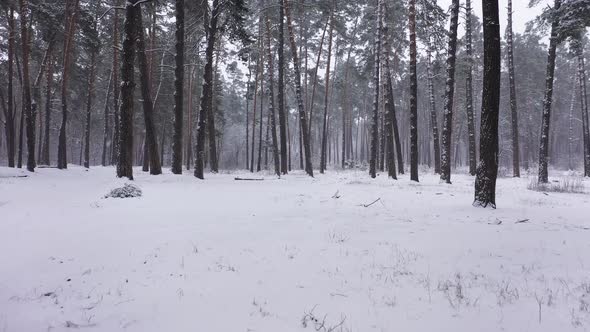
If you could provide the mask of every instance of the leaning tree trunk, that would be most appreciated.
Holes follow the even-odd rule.
[[[266,20],[266,31],[268,66],[268,70],[269,80],[268,84],[269,110],[270,125],[271,135],[273,147],[273,154],[275,173],[280,177],[280,165],[279,156],[277,135],[276,128],[275,111],[274,100],[274,74],[273,59],[271,47],[271,38],[270,21],[267,15]]]
[[[370,155],[370,166],[369,173],[372,178],[376,178],[377,158],[377,154],[379,135],[378,131],[379,121],[379,117],[380,79],[379,75],[381,46],[382,15],[383,0],[379,0],[376,9],[376,25],[374,45],[374,72],[373,74],[374,94],[372,116],[371,136]]]
[[[431,36],[428,37],[427,54],[427,76],[429,95],[430,117],[430,121],[432,133],[433,140],[434,158],[434,168],[435,174],[440,174],[440,144],[439,139],[438,120],[436,108],[434,89],[434,76],[432,68],[432,56],[433,48],[431,38]]]
[[[21,41],[22,49],[23,95],[24,93],[23,102],[24,102],[23,109],[26,119],[27,156],[27,170],[33,173],[36,165],[35,158],[35,114],[33,114],[32,105],[31,90],[29,70],[29,42],[28,22],[27,22],[29,14],[28,4],[28,0],[19,0],[20,8]]]
[[[174,85],[175,89],[174,98],[175,102],[174,109],[174,129],[172,149],[172,173],[177,174],[182,174],[182,168],[183,122],[183,100],[184,78],[184,36],[185,32],[184,21],[184,0],[176,0],[176,6],[175,10],[176,16],[176,31],[175,29],[176,42],[175,51],[176,49],[175,62],[175,78]]]
[[[206,63],[204,68],[202,94],[200,104],[200,109],[196,137],[197,135],[197,143],[194,176],[200,179],[204,179],[205,140],[206,131],[208,127],[208,122],[212,119],[208,119],[213,102],[213,73],[214,51],[216,40],[218,17],[220,13],[219,0],[214,0],[211,12],[211,16],[205,15],[204,22],[207,38],[207,44],[205,52]],[[214,138],[214,133],[210,133],[210,140]]]
[[[498,0],[484,0],[483,5],[484,57],[484,68],[481,121],[480,148],[480,161],[476,173],[474,205],[485,207],[490,206],[496,208],[495,196],[498,165],[498,127],[501,71],[500,30]]]
[[[415,0],[410,0],[409,5],[409,20],[410,42],[410,170],[411,180],[417,182],[419,181],[418,172],[418,127],[417,98],[417,81],[416,58],[417,54],[416,47],[416,15]]]
[[[556,50],[558,42],[558,32],[559,24],[558,19],[554,16],[552,24],[550,42],[548,52],[545,95],[543,102],[543,107],[541,133],[539,155],[539,168],[538,183],[548,183],[548,161],[549,139],[549,135],[551,111],[553,92],[554,74],[555,70]],[[558,10],[561,5],[561,0],[555,0],[553,9],[554,11]]]
[[[133,179],[133,133],[134,97],[135,83],[134,78],[135,44],[137,40],[137,30],[135,25],[140,14],[140,7],[128,2],[126,6],[126,15],[124,27],[125,38],[123,42],[123,52],[122,57],[120,95],[121,99],[120,114],[119,151],[117,165],[117,176]]]
[[[320,173],[323,174],[326,168],[326,156],[327,140],[328,112],[329,102],[330,80],[330,68],[332,48],[333,37],[334,23],[334,12],[335,8],[332,8],[332,13],[330,19],[330,27],[328,41],[327,60],[325,76],[325,84],[324,107],[322,133],[321,147],[320,154]]]
[[[508,66],[509,73],[510,95],[511,122],[512,134],[512,149],[513,171],[513,177],[520,177],[520,152],[519,143],[518,120],[518,116],[516,94],[515,74],[514,63],[513,33],[512,26],[512,0],[508,0],[508,23],[506,32],[507,38]]]
[[[446,67],[447,75],[445,95],[444,116],[442,132],[441,175],[441,180],[451,183],[451,148],[452,126],[453,107],[456,61],[457,38],[459,7],[459,0],[453,0],[451,9],[450,28],[448,44],[448,54]]]
[[[145,143],[146,141],[149,162],[150,174],[154,175],[158,175],[162,173],[159,155],[157,136],[153,117],[154,117],[153,104],[151,92],[151,78],[149,74],[147,59],[145,52],[145,40],[141,9],[140,7],[136,20],[136,27],[138,63],[139,67],[141,83],[141,89],[146,136]]]
[[[466,87],[466,105],[469,151],[469,171],[470,175],[475,175],[476,171],[476,153],[475,130],[473,102],[473,63],[472,40],[472,23],[471,25],[472,15],[471,0],[466,0],[466,46],[467,64]]]
[[[67,135],[66,128],[67,124],[68,108],[67,99],[68,93],[69,71],[71,56],[71,51],[74,38],[79,2],[79,0],[74,0],[73,8],[71,8],[72,13],[66,9],[66,35],[64,39],[63,66],[61,90],[62,114],[62,120],[59,133],[58,144],[58,160],[57,167],[60,169],[67,169]]]

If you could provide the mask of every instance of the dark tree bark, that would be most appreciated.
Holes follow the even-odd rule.
[[[149,73],[147,58],[145,51],[145,40],[142,16],[140,6],[137,7],[140,7],[136,22],[137,48],[138,62],[140,74],[142,99],[146,135],[145,142],[146,142],[150,169],[150,174],[154,175],[158,175],[162,173],[161,164],[160,165],[158,144],[156,130],[154,122],[154,117],[153,104],[151,92],[151,79]]]
[[[471,0],[466,0],[466,46],[467,64],[466,87],[466,105],[467,121],[468,133],[469,155],[469,173],[474,176],[476,172],[476,150],[475,129],[473,105],[473,62],[472,39],[472,26],[471,22],[472,16]]]
[[[512,0],[508,0],[508,23],[506,32],[507,42],[508,62],[510,93],[511,124],[512,132],[512,150],[513,172],[513,177],[520,177],[520,153],[519,142],[518,119],[518,113],[516,95],[516,86],[515,79],[514,58],[513,37],[512,22]]]
[[[87,99],[86,108],[85,131],[85,135],[84,144],[85,142],[84,151],[84,167],[89,169],[90,163],[90,136],[91,118],[92,100],[94,92],[95,71],[96,63],[96,53],[93,51],[91,55],[91,62],[89,68]]]
[[[135,28],[140,12],[140,8],[127,1],[126,8],[126,14],[124,26],[124,31],[125,37],[123,43],[123,52],[122,57],[120,95],[121,99],[120,114],[119,151],[117,166],[117,177],[126,177],[133,181],[133,127],[134,105],[133,97],[136,84],[134,78],[134,65],[136,53],[135,46],[137,38],[137,29]]]
[[[259,51],[258,56],[256,63],[255,75],[253,109],[252,125],[251,148],[251,155],[249,168],[252,173],[254,172],[255,148],[256,120],[256,116],[258,96],[258,90],[259,78],[262,79],[259,75],[260,71],[260,66],[262,66],[262,55]],[[260,51],[261,36],[261,29],[259,24],[258,41],[258,48]],[[246,153],[250,153],[247,150]]]
[[[556,54],[556,50],[558,42],[558,35],[559,21],[555,16],[552,23],[550,42],[548,50],[548,55],[546,79],[545,95],[543,103],[543,107],[541,133],[539,155],[539,168],[538,183],[548,183],[548,163],[549,141],[549,135],[551,111],[553,94],[553,89]],[[561,0],[555,0],[553,9],[554,11],[558,10],[561,5]]]
[[[119,17],[118,10],[115,10],[113,16],[113,70],[113,114],[114,118],[113,129],[114,127],[112,140],[110,164],[116,164],[119,152],[120,121],[119,106],[120,100],[119,96],[120,92],[119,68],[119,45],[120,41],[119,32]],[[117,6],[121,3],[121,0],[113,0]]]
[[[175,34],[176,38],[176,44],[175,48],[176,52],[175,59],[175,79],[174,83],[175,89],[174,97],[175,101],[174,110],[174,129],[172,149],[172,173],[177,174],[182,174],[182,159],[183,155],[182,151],[183,141],[183,118],[184,114],[183,109],[184,71],[184,42],[185,37],[184,14],[184,0],[176,0],[176,6],[175,10],[176,18],[176,30]]]
[[[417,83],[416,60],[417,53],[416,48],[416,15],[415,0],[409,0],[409,20],[410,42],[410,172],[411,180],[417,182],[419,181],[418,172],[418,122],[417,99]]]
[[[205,52],[206,64],[205,64],[200,110],[197,131],[197,144],[194,176],[200,179],[204,179],[205,140],[206,129],[210,128],[209,123],[212,119],[209,118],[209,114],[213,114],[211,110],[213,102],[213,73],[214,51],[216,40],[218,18],[220,11],[219,4],[219,0],[214,0],[210,16],[206,14],[204,20],[204,24],[207,37],[207,44]],[[209,132],[209,140],[214,139],[214,132]],[[210,158],[214,159],[216,155],[212,154]],[[212,147],[216,148],[214,142]]]
[[[457,38],[459,7],[459,0],[453,0],[451,7],[450,30],[448,44],[448,54],[446,67],[447,75],[445,95],[444,118],[442,132],[442,144],[441,167],[441,180],[451,183],[451,146],[453,109],[456,61]]]
[[[104,118],[103,137],[103,141],[101,159],[101,163],[102,167],[107,166],[108,139],[110,137],[109,116],[109,109],[108,104],[110,97],[111,89],[113,85],[113,71],[111,71],[107,88],[106,93],[104,108]]]
[[[349,78],[351,55],[354,43],[351,43],[348,49],[345,65],[345,69],[343,86],[342,109],[342,126],[341,167],[345,169],[345,164],[347,160],[350,160],[352,142],[351,138],[352,112],[352,103],[348,92],[350,84]],[[358,17],[355,21],[352,34],[352,39],[355,40],[358,24]]]
[[[38,115],[39,119],[39,123],[38,152],[38,162],[43,163],[42,159],[43,147],[43,125],[41,122],[41,112],[39,112],[42,97],[41,96],[41,81],[43,77],[46,72],[46,68],[51,65],[52,54],[53,50],[53,46],[55,42],[55,33],[53,33],[49,40],[47,48],[45,52],[37,75],[35,80],[33,84],[32,93],[32,111],[34,115]],[[50,85],[49,78],[47,84]],[[45,130],[49,127],[45,126]],[[44,164],[48,165],[48,162]],[[48,110],[46,107],[46,111]]]
[[[313,153],[313,136],[312,132],[313,128],[313,113],[315,102],[315,94],[318,81],[318,71],[322,53],[325,36],[330,20],[328,19],[324,27],[318,50],[317,60],[316,61],[316,65],[314,71],[311,97],[309,101],[309,126],[308,130],[307,135],[309,135],[310,144],[310,148]]]
[[[370,151],[370,158],[369,162],[370,166],[369,173],[372,178],[376,178],[377,164],[377,158],[379,139],[378,126],[379,128],[379,109],[380,87],[380,78],[379,73],[380,65],[381,41],[382,19],[382,12],[383,0],[379,0],[376,9],[376,21],[374,47],[373,54],[374,52],[374,61],[373,86],[374,92],[372,116]]]
[[[480,150],[480,161],[476,173],[474,205],[484,207],[490,206],[496,208],[495,196],[498,165],[498,127],[500,92],[501,64],[500,24],[499,17],[498,0],[483,0],[484,58],[484,68],[481,123]]]
[[[277,52],[278,54],[278,92],[277,96],[278,102],[278,112],[280,135],[280,153],[281,157],[280,164],[282,174],[288,174],[288,161],[287,138],[287,128],[284,102],[285,98],[284,76],[284,0],[279,0],[279,24]]]
[[[11,6],[8,21],[9,26],[8,47],[8,80],[7,103],[7,108],[4,113],[5,117],[5,126],[6,136],[7,152],[8,166],[14,168],[15,166],[15,145],[16,141],[15,126],[15,119],[14,92],[14,82],[13,84],[14,70],[15,34],[15,30],[14,7]]]
[[[384,66],[383,70],[385,71],[382,76],[384,77],[383,88],[385,96],[384,101],[385,114],[384,115],[385,148],[387,151],[387,162],[388,176],[394,179],[397,179],[395,160],[394,137],[394,129],[393,125],[395,120],[395,104],[392,79],[390,70],[389,55],[389,48],[387,39],[388,33],[388,27],[385,21],[383,23],[383,54]],[[400,147],[396,154],[401,154],[401,147]]]
[[[322,135],[320,157],[320,173],[323,174],[326,168],[327,139],[328,115],[329,102],[330,86],[330,69],[332,50],[333,37],[334,23],[334,12],[335,8],[332,8],[331,12],[330,23],[330,27],[328,39],[327,62],[326,66],[325,79],[324,111],[323,116]]]
[[[68,112],[68,106],[67,102],[68,92],[68,87],[72,45],[74,41],[74,37],[77,20],[77,16],[79,4],[79,0],[72,0],[72,2],[70,10],[66,10],[66,23],[65,27],[67,32],[64,41],[63,64],[61,92],[62,112],[62,120],[60,128],[58,143],[58,160],[57,167],[60,169],[67,169],[67,131],[66,131]]]
[[[438,119],[436,109],[435,97],[434,90],[434,74],[432,68],[432,58],[433,48],[432,43],[430,35],[428,38],[427,53],[427,75],[429,95],[430,117],[430,123],[432,132],[434,155],[434,168],[435,174],[440,174],[440,146],[438,124]]]
[[[36,166],[35,155],[35,114],[33,114],[32,105],[31,89],[29,69],[29,57],[30,43],[29,39],[30,35],[28,31],[28,19],[29,13],[28,4],[28,0],[19,0],[20,8],[21,41],[22,45],[22,59],[23,93],[24,94],[23,101],[23,109],[26,119],[27,157],[27,170],[33,173]]]
[[[584,176],[590,177],[590,133],[588,113],[587,84],[586,86],[587,79],[586,77],[584,53],[583,38],[581,34],[573,37],[570,43],[577,59],[577,83],[579,92],[581,112],[583,132]]]
[[[273,155],[274,162],[275,172],[279,177],[281,173],[280,168],[280,164],[278,146],[277,132],[276,127],[275,113],[274,98],[274,74],[273,59],[271,47],[271,38],[270,21],[267,16],[266,21],[267,58],[268,72],[269,79],[267,91],[268,91],[269,104],[269,108],[270,128],[273,147],[272,151]]]

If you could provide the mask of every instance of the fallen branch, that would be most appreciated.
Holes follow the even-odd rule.
[[[531,219],[524,219],[520,220],[518,220],[514,223],[525,223],[529,221]]]
[[[235,177],[234,180],[239,181],[262,181],[265,179],[261,178],[247,178]]]
[[[368,204],[360,204],[360,206],[362,206],[366,208],[371,206],[377,202],[381,200],[381,198],[379,198],[377,199],[372,202]]]
[[[341,195],[339,195],[339,191],[338,189],[332,197],[333,199],[337,199],[341,197]]]

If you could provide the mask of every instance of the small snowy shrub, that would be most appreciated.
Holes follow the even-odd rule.
[[[585,193],[584,186],[581,177],[563,177],[558,180],[553,180],[548,183],[539,183],[537,177],[531,177],[528,185],[527,189],[535,191],[546,192],[569,193]]]
[[[136,185],[127,183],[122,187],[113,189],[106,196],[105,194],[105,198],[120,198],[141,197],[142,195],[142,190],[137,186]]]

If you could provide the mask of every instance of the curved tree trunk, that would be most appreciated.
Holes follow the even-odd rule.
[[[441,175],[441,180],[451,183],[451,150],[452,124],[453,109],[456,61],[457,38],[459,7],[459,0],[453,0],[451,7],[450,30],[448,44],[448,54],[446,67],[447,75],[445,95],[444,117],[442,133]]]

